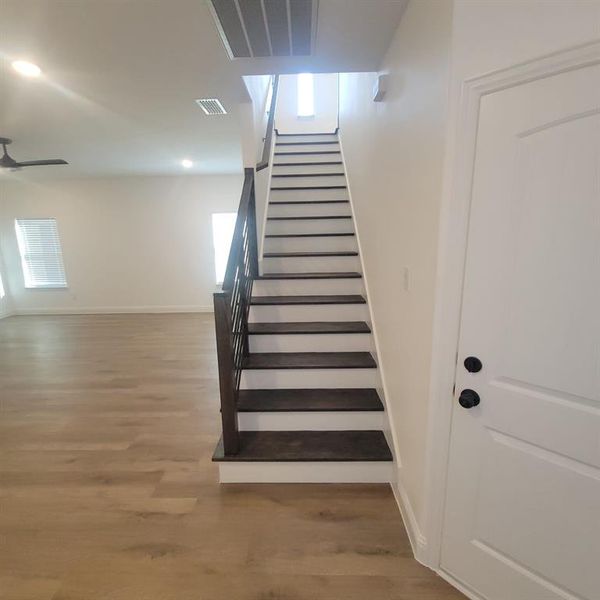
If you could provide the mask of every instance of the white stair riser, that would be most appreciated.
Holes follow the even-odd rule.
[[[302,152],[324,152],[339,151],[340,149],[339,143],[331,144],[319,144],[313,143],[309,144],[299,143],[293,143],[290,145],[281,145],[281,141],[278,141],[275,147],[275,152],[279,153]],[[283,144],[288,144],[288,142],[283,142]],[[306,140],[302,140],[303,143]]]
[[[315,134],[306,134],[282,135],[278,135],[276,139],[277,142],[291,143],[296,142],[306,142],[329,141],[338,141],[338,137],[336,133],[330,132],[331,133]]]
[[[364,368],[362,369],[269,369],[243,370],[240,387],[244,389],[316,388],[370,388],[378,386],[377,368]]]
[[[249,322],[255,322],[326,321],[368,321],[368,310],[366,304],[329,304],[327,305],[281,305],[259,306],[254,305],[250,307]]]
[[[298,219],[294,220],[267,220],[266,234],[286,234],[309,233],[331,233],[354,232],[352,219]]]
[[[265,238],[265,252],[282,252],[305,251],[357,251],[358,248],[355,236],[335,236],[333,237],[315,237]]]
[[[219,464],[220,483],[387,483],[392,481],[393,471],[393,462],[228,462]]]
[[[297,165],[281,166],[274,164],[272,171],[273,174],[293,174],[316,173],[339,173],[344,172],[344,168],[343,164],[313,164]],[[326,163],[336,163],[341,162],[336,158],[334,154],[332,159],[328,161],[323,161]],[[271,181],[278,181],[280,178],[276,178]]]
[[[256,412],[252,413],[242,412],[238,413],[238,422],[240,431],[326,431],[339,430],[343,431],[350,430],[380,430],[383,425],[383,411],[333,411],[331,412]]]
[[[343,215],[350,215],[350,203],[327,203],[327,204],[311,202],[310,204],[306,203],[300,204],[287,204],[271,202],[268,209],[268,217],[320,216]]]
[[[325,154],[321,153],[313,154],[291,154],[293,155],[285,154],[276,154],[281,150],[277,149],[274,158],[274,164],[289,163],[323,162],[340,161],[341,159],[341,153],[337,152],[332,154]],[[321,147],[321,152],[324,150]]]
[[[315,189],[301,189],[297,190],[291,189],[271,189],[269,198],[270,202],[289,201],[333,200],[348,200],[348,192],[346,188],[318,189],[315,186]],[[281,186],[276,182],[272,182],[272,187],[294,187],[292,186]]]
[[[344,175],[319,176],[313,177],[308,176],[300,177],[273,177],[271,181],[271,187],[288,187],[309,186],[314,187],[323,186],[346,185],[346,179]]]
[[[276,334],[262,335],[251,335],[249,342],[251,352],[340,352],[363,351],[371,351],[372,346],[370,334],[292,334],[282,335]]]
[[[357,278],[355,279],[329,279],[321,280],[317,279],[297,280],[256,280],[253,285],[253,294],[257,296],[300,295],[336,295],[359,294],[364,296],[363,279]]]
[[[334,257],[303,257],[271,258],[263,257],[263,268],[265,273],[307,272],[319,272],[360,271],[360,262],[358,256],[336,256]]]

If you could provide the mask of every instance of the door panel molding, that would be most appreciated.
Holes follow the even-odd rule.
[[[472,189],[475,166],[475,156],[480,104],[483,97],[506,89],[600,63],[600,39],[546,55],[496,71],[466,80],[462,83],[456,122],[456,137],[451,151],[452,181],[446,186],[442,200],[438,254],[438,271],[436,279],[436,296],[429,410],[427,471],[426,475],[424,535],[427,540],[427,546],[419,558],[470,598],[482,600],[480,595],[440,568],[440,560],[452,420],[453,396],[459,334]]]

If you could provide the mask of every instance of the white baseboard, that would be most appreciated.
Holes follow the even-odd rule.
[[[426,538],[422,533],[402,479],[401,469],[398,469],[395,484],[392,485],[392,489],[402,517],[409,539],[414,556],[417,561],[426,566],[430,567],[426,561],[426,556],[427,542]]]
[[[0,312],[0,320],[6,318],[7,318],[16,314],[14,311],[8,311],[6,312]]]
[[[472,600],[486,600],[483,596],[466,586],[456,579],[454,576],[440,568],[436,570],[437,574],[454,587],[462,593],[468,598]]]
[[[213,306],[205,306],[191,305],[189,306],[131,306],[109,307],[71,307],[49,308],[17,309],[13,314],[22,315],[66,315],[121,314],[144,314],[167,313],[213,313]]]

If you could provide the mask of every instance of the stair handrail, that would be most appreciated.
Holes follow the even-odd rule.
[[[270,105],[268,111],[268,119],[265,134],[261,161],[256,164],[256,172],[268,167],[272,144],[272,140],[274,131],[274,122],[277,102],[277,98],[279,83],[279,75],[274,75],[272,81],[272,88]]]
[[[224,278],[221,290],[213,294],[221,408],[223,450],[225,455],[236,455],[239,451],[239,430],[237,409],[240,383],[244,362],[249,353],[248,330],[248,319],[253,283],[259,273],[256,215],[256,201],[254,180],[255,168],[245,168],[242,192]],[[268,166],[274,131],[274,122],[279,76],[275,75],[272,81],[271,99],[261,162],[256,165],[256,172]]]

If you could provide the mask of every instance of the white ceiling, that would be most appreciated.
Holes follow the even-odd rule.
[[[29,168],[15,174],[5,173],[1,176],[31,179],[132,174],[180,174],[182,157],[193,159],[195,173],[233,173],[241,170],[241,153],[237,106],[248,99],[241,75],[306,71],[331,72],[376,70],[401,18],[407,0],[320,0],[315,57],[307,57],[229,60],[205,0],[0,0],[0,136],[14,138],[9,152],[19,161],[64,157],[69,166]],[[230,115],[207,117],[193,101],[198,97],[219,97]],[[43,78],[23,79],[9,65],[16,58],[28,59],[43,68]]]

